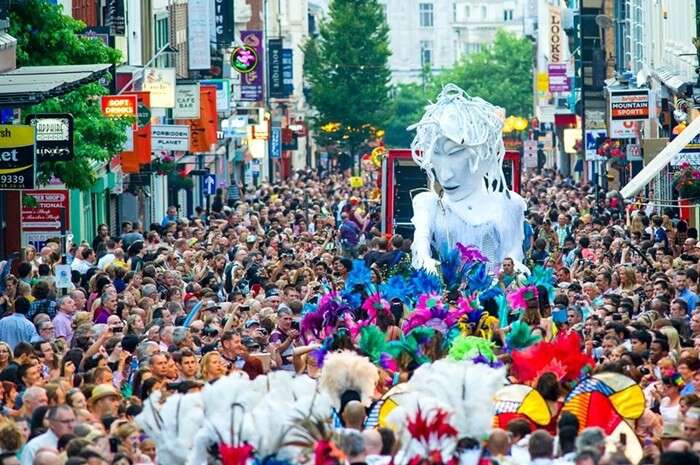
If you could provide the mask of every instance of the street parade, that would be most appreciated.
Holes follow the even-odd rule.
[[[700,463],[700,98],[700,4],[687,0],[113,0],[0,0],[0,465],[694,465]]]

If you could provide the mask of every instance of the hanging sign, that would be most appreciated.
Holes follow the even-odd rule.
[[[31,114],[26,116],[25,123],[34,127],[36,135],[36,153],[37,163],[57,161],[71,161],[74,157],[73,137],[74,125],[73,115],[69,114],[58,114],[49,113],[45,114]]]
[[[35,184],[36,165],[35,160],[35,132],[34,127],[27,125],[0,125],[0,190],[22,190],[34,188]]]
[[[263,32],[258,30],[251,31],[241,31],[241,41],[248,46],[255,50],[257,58],[257,63],[255,67],[248,72],[241,75],[241,92],[240,101],[257,102],[262,100],[263,96],[264,78],[265,70],[263,60],[264,53],[263,42]]]
[[[246,74],[251,72],[257,68],[258,64],[258,58],[257,51],[252,47],[248,45],[243,45],[233,49],[231,56],[231,65],[236,71],[242,74]]]
[[[558,7],[550,6],[549,11],[549,63],[561,63],[563,60],[562,45],[562,34],[561,9]]]
[[[189,69],[196,70],[209,70],[211,66],[210,35],[210,0],[188,0],[187,5],[188,55]]]
[[[102,112],[106,117],[115,118],[129,117],[134,118],[137,116],[137,97],[134,95],[109,95],[101,97],[101,106]]]
[[[151,125],[152,143],[152,150],[185,151],[189,151],[190,127],[187,125]]]
[[[142,90],[150,92],[150,106],[153,108],[173,108],[175,104],[176,73],[174,68],[146,68],[142,88]]]
[[[649,119],[650,115],[650,106],[649,93],[648,89],[627,89],[623,90],[610,90],[610,115],[611,121],[634,120],[642,120]]]
[[[175,97],[175,107],[173,111],[173,117],[177,119],[197,119],[200,115],[200,90],[198,82],[191,84],[179,84],[176,86]]]
[[[208,80],[203,80],[199,82],[203,85],[210,85],[216,87],[216,108],[218,113],[225,113],[230,111],[231,107],[231,87],[230,80],[226,79],[212,79]]]
[[[273,98],[285,98],[282,68],[282,39],[268,39],[268,65],[269,87],[269,95]]]

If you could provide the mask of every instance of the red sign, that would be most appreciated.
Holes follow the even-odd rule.
[[[113,118],[129,117],[133,118],[137,117],[137,95],[110,95],[108,96],[102,96],[101,105],[103,115]]]
[[[68,190],[26,190],[22,193],[35,198],[38,206],[32,208],[22,205],[21,216],[22,230],[26,232],[60,232],[69,229],[70,219],[70,199]]]

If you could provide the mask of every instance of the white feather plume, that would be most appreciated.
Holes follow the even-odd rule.
[[[360,393],[363,404],[369,405],[379,377],[378,369],[367,358],[350,351],[329,353],[325,359],[319,382],[320,390],[329,396],[336,410],[340,407],[340,400],[343,393],[349,390],[354,390]]]

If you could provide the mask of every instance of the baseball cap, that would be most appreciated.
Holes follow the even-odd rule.
[[[245,328],[249,328],[255,325],[260,325],[260,323],[258,320],[252,319],[248,319],[250,320],[246,320],[245,324]]]

